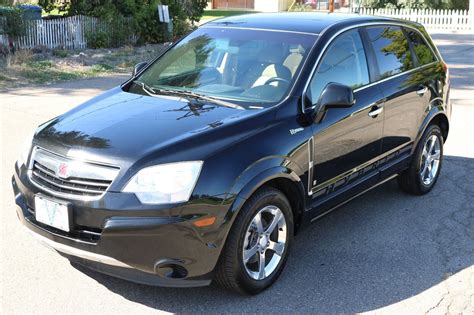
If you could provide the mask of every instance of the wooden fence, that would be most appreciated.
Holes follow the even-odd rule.
[[[362,14],[384,16],[404,19],[417,22],[423,25],[428,29],[445,30],[469,30],[474,31],[474,15],[467,10],[445,10],[423,9],[387,9],[353,8],[353,11]]]
[[[13,42],[16,48],[31,48],[39,46],[44,46],[51,49],[57,48],[66,49],[82,49],[87,48],[87,41],[86,34],[89,32],[97,32],[99,31],[108,32],[110,28],[108,24],[96,18],[85,16],[74,16],[65,18],[51,19],[31,20],[25,21],[26,34]],[[0,44],[8,45],[8,36],[0,34]],[[133,36],[130,39],[131,43],[134,39]],[[0,19],[0,30],[2,21]]]
[[[87,48],[86,33],[99,31],[110,32],[110,26],[106,23],[96,18],[85,16],[74,16],[65,18],[34,20],[25,21],[26,29],[26,35],[15,40],[14,45],[18,48],[31,48],[39,46],[44,46],[51,49],[57,48],[68,49],[82,49]],[[410,20],[423,24],[427,29],[448,30],[463,30],[474,31],[474,14],[466,10],[439,10],[425,9],[421,10],[403,9],[382,9],[354,8],[353,11],[362,14],[385,16]],[[0,44],[8,45],[8,37],[1,32],[4,27],[5,19],[0,19]],[[133,43],[137,38],[132,35],[124,44]]]

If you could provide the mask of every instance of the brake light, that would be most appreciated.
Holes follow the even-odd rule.
[[[449,84],[449,68],[446,62],[442,61],[442,64],[443,70],[446,76],[446,80]]]
[[[447,63],[443,61],[442,63],[443,69],[445,72],[448,72],[449,70]]]

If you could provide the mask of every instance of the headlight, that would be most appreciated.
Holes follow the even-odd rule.
[[[33,131],[25,140],[25,141],[22,146],[22,150],[20,154],[19,158],[17,161],[18,167],[22,166],[23,165],[27,165],[28,163],[28,157],[31,149],[33,137],[35,133]]]
[[[202,161],[192,161],[188,162],[181,162],[152,166],[143,169],[136,173],[123,190],[123,192],[130,192],[135,194],[142,204],[155,204],[176,203],[188,201],[198,179],[203,163]]]
[[[26,138],[24,144],[23,142],[22,150],[20,154],[19,158],[17,161],[18,167],[29,164],[28,163],[28,158],[31,150],[33,138],[34,138],[35,134],[37,134],[49,125],[52,121],[56,119],[57,117],[54,118],[49,120],[41,124],[37,127],[35,131],[31,132],[31,134]]]

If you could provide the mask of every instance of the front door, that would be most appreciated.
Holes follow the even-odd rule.
[[[330,45],[322,59],[309,86],[308,96],[316,106],[322,91],[328,83],[333,82],[344,84],[353,88],[356,103],[351,108],[336,108],[328,109],[322,120],[314,123],[313,130],[314,136],[310,144],[313,148],[311,178],[309,194],[313,197],[313,207],[326,202],[331,197],[342,193],[359,182],[366,182],[371,178],[376,182],[377,172],[376,168],[371,166],[380,154],[384,120],[383,105],[383,96],[377,85],[368,85],[370,81],[367,60],[359,31],[355,29],[341,34]]]

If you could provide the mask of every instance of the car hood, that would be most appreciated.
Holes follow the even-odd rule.
[[[54,119],[40,128],[34,140],[38,145],[64,155],[94,161],[116,164],[130,164],[153,153],[163,158],[168,155],[168,160],[191,159],[203,159],[219,147],[243,137],[265,126],[260,118],[258,124],[252,124],[250,117],[260,116],[266,110],[244,110],[225,107],[211,103],[200,106],[193,105],[185,100],[166,96],[153,97],[124,92],[121,88],[115,88],[97,97]],[[203,148],[192,154],[185,154],[195,147]],[[214,135],[219,129],[219,136]],[[240,123],[244,119],[246,124]]]

